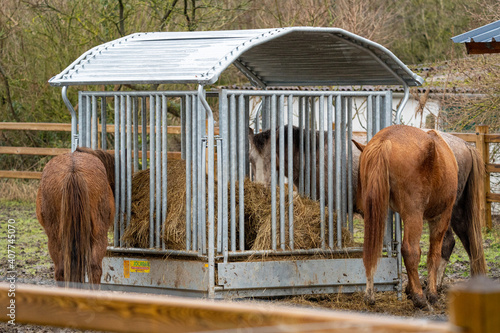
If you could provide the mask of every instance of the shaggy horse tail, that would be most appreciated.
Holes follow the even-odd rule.
[[[90,277],[91,247],[91,238],[92,232],[91,228],[90,203],[88,189],[86,182],[81,174],[76,171],[71,171],[65,178],[64,185],[62,191],[62,198],[60,214],[60,238],[62,242],[62,253],[64,272],[64,280],[66,283],[71,282],[85,283],[85,274]]]
[[[483,248],[483,243],[481,230],[480,209],[480,200],[481,182],[484,176],[485,171],[483,162],[476,149],[472,147],[468,147],[472,157],[472,169],[464,189],[464,196],[466,205],[465,210],[465,217],[468,240],[463,242],[470,257],[471,273],[473,275],[486,274],[486,265]]]
[[[364,213],[364,224],[365,228],[364,233],[363,258],[364,265],[368,276],[373,276],[376,265],[382,251],[383,239],[385,231],[385,225],[389,203],[390,192],[389,177],[389,156],[392,145],[390,141],[386,140],[377,143],[371,146],[369,145],[365,148],[361,156],[360,167],[361,187],[362,193],[361,201]]]

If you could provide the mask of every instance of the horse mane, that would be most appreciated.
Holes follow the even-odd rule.
[[[98,158],[103,164],[105,168],[107,176],[108,182],[114,194],[115,188],[115,160],[114,156],[106,151],[102,150],[94,150],[90,148],[84,147],[78,147],[75,151],[83,153],[87,153],[92,155]]]

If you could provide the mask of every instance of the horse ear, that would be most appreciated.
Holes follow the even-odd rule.
[[[366,145],[364,145],[358,142],[353,139],[352,140],[352,141],[358,149],[362,152],[363,152],[364,148],[365,150]]]
[[[250,127],[248,127],[249,137],[250,140],[253,140],[254,134],[254,132],[252,128]]]

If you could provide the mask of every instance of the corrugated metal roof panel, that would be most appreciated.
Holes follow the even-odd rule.
[[[58,86],[92,84],[157,83],[189,83],[210,84],[216,82],[220,74],[233,63],[241,70],[256,84],[263,86],[368,84],[373,85],[398,85],[404,82],[411,86],[420,85],[424,80],[413,73],[387,49],[375,43],[341,29],[333,28],[320,28],[295,27],[289,28],[233,31],[136,33],[98,46],[86,52],[62,72],[49,80],[51,85]]]
[[[498,21],[491,23],[454,37],[452,37],[453,42],[458,43],[481,42],[500,42],[500,19]]]

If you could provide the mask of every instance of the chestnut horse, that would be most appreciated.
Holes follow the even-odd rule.
[[[427,299],[431,304],[437,301],[437,277],[443,239],[449,226],[458,187],[458,166],[452,150],[439,133],[433,130],[427,132],[413,127],[402,125],[393,125],[378,132],[365,147],[360,157],[358,192],[358,205],[363,210],[365,227],[364,236],[363,259],[366,272],[367,282],[365,297],[369,304],[374,304],[374,285],[373,278],[382,249],[387,213],[389,207],[401,215],[404,225],[404,234],[402,246],[402,253],[408,276],[407,292],[416,307],[425,308],[427,304],[418,275],[418,268],[421,252],[419,244],[422,233],[424,219],[428,221],[430,232],[430,245],[427,263],[429,275]]]
[[[114,219],[115,208],[113,191],[115,178],[114,167],[115,163],[112,155],[104,151],[78,148],[75,152],[57,156],[50,161],[44,168],[37,196],[36,214],[48,237],[48,248],[55,267],[55,280],[66,284],[75,283],[84,283],[87,274],[89,284],[100,284],[102,272],[102,260],[106,252],[107,243],[107,232]]]
[[[448,144],[455,156],[458,166],[458,182],[457,195],[452,215],[451,224],[445,235],[442,248],[438,275],[439,283],[444,275],[445,268],[453,250],[455,243],[453,231],[457,234],[469,256],[471,275],[486,274],[486,267],[482,245],[482,238],[479,217],[479,185],[484,173],[484,166],[477,150],[461,139],[451,134],[438,132]],[[256,181],[270,183],[270,130],[255,134],[250,129],[249,142],[249,159],[255,174]],[[293,169],[294,174],[293,181],[298,187],[299,167],[299,139],[298,128],[293,127]],[[358,169],[360,153],[359,149],[353,149],[353,166],[352,171],[354,187],[356,193],[358,174]],[[357,147],[362,150],[365,146],[353,140]],[[285,153],[285,170],[287,167],[287,153]],[[353,207],[357,212],[356,201]],[[289,146],[285,142],[285,150]],[[277,145],[279,139],[277,134]]]

